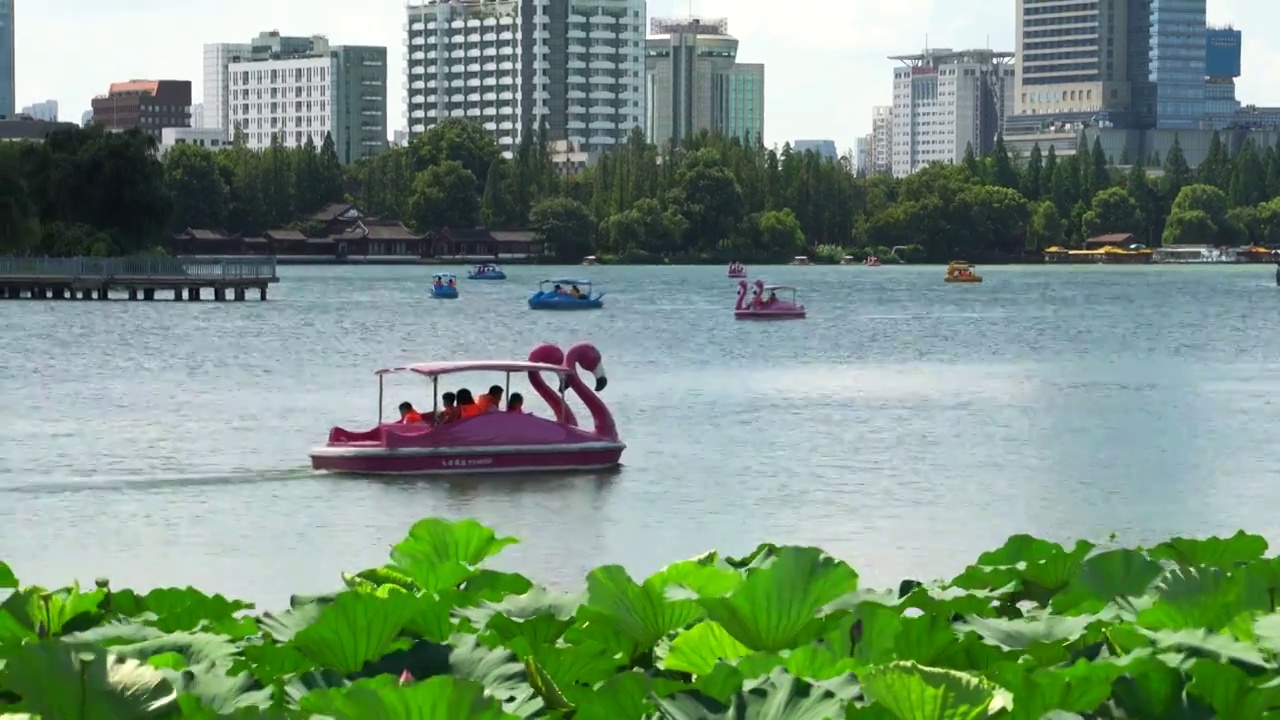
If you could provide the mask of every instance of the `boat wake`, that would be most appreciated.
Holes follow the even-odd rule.
[[[35,482],[6,486],[0,485],[0,494],[41,495],[105,492],[153,491],[184,487],[204,486],[239,485],[288,482],[315,478],[316,474],[307,466],[297,468],[267,471],[246,471],[239,473],[139,478],[135,477],[95,477],[78,480],[54,482]]]

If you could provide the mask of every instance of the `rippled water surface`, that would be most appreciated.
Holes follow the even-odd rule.
[[[639,574],[710,548],[741,553],[763,540],[820,545],[854,563],[876,584],[950,573],[1015,532],[1145,541],[1177,533],[1230,532],[1242,526],[1280,540],[1280,459],[1272,440],[1280,426],[1280,293],[1267,266],[1115,268],[984,267],[984,285],[944,285],[937,267],[761,267],[765,280],[800,285],[810,319],[782,324],[733,321],[734,285],[720,268],[508,268],[508,282],[463,282],[460,301],[426,300],[431,267],[285,268],[269,303],[0,302],[0,553],[26,580],[50,583],[102,575],[133,585],[190,584],[269,602],[335,586],[338,571],[376,565],[414,520],[426,516],[475,517],[521,539],[498,563],[568,586],[597,564],[620,561]],[[522,358],[542,340],[567,345],[589,339],[602,350],[611,380],[604,395],[629,446],[620,472],[591,476],[375,480],[321,475],[311,472],[306,454],[336,424],[364,428],[377,418],[377,367],[433,359]],[[607,294],[603,312],[565,313],[528,311],[523,300],[545,274],[588,272]],[[388,385],[387,409],[404,397],[430,405],[421,382],[405,378]]]

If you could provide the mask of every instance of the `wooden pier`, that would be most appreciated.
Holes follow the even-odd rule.
[[[155,300],[158,294],[170,293],[173,301],[200,301],[211,291],[211,299],[218,301],[244,301],[250,291],[257,290],[260,301],[266,301],[268,285],[279,281],[275,257],[223,259],[191,259],[160,257],[132,257],[128,258],[0,258],[0,299],[55,299],[110,300],[113,292],[130,300]]]

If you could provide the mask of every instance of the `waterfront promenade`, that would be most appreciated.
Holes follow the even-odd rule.
[[[156,300],[159,293],[171,292],[172,301],[199,301],[207,296],[216,301],[244,301],[250,291],[256,290],[260,300],[266,301],[268,286],[279,281],[275,257],[220,259],[190,259],[161,257],[99,258],[0,258],[0,299],[58,299],[107,300],[122,294],[130,300]]]

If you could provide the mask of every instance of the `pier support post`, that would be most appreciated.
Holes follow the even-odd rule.
[[[47,290],[42,287],[37,287],[32,292],[32,299],[47,299]]]
[[[155,289],[151,288],[145,288],[143,291],[143,299],[149,301],[153,301],[155,298]]]
[[[22,289],[18,287],[11,286],[6,288],[6,297],[9,299],[16,299],[20,298],[22,293]]]
[[[219,287],[214,287],[214,300],[218,302],[222,302],[226,300],[226,292],[225,288]]]
[[[138,300],[138,290],[135,288],[128,288],[128,299],[132,301]]]
[[[199,301],[201,298],[201,289],[197,287],[192,287],[187,289],[187,297],[188,301]]]
[[[93,299],[93,293],[92,289],[86,288],[81,290],[81,299],[85,300],[89,300]]]
[[[175,288],[173,292],[173,301],[183,301],[183,288]]]
[[[260,301],[267,301],[267,285],[263,285],[259,287]]]
[[[110,299],[110,294],[108,286],[102,286],[98,291],[97,295],[97,299],[101,301],[105,301]]]
[[[66,295],[65,288],[61,287],[57,287],[52,289],[52,294],[54,299],[65,299]]]
[[[234,301],[246,301],[246,293],[245,288],[241,287],[235,287],[234,290]]]

